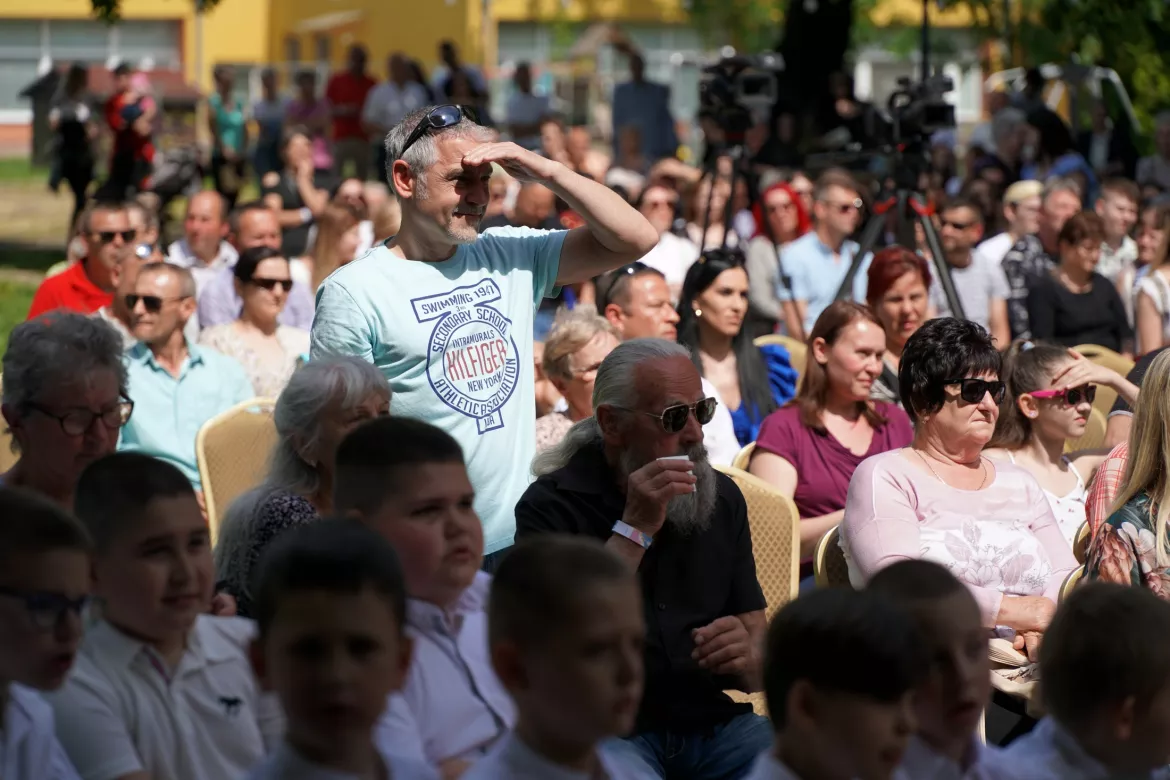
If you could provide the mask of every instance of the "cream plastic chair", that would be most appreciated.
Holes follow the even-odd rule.
[[[818,542],[814,554],[814,577],[817,587],[852,587],[850,582],[847,561],[839,543],[839,527],[834,527],[824,534]]]
[[[217,538],[219,526],[228,507],[237,497],[260,484],[266,474],[270,454],[278,439],[273,419],[274,399],[254,398],[239,404],[207,421],[201,428],[196,439],[196,456],[213,545]]]
[[[748,471],[752,455],[756,446],[756,442],[751,442],[743,447],[734,458],[731,464],[733,468],[743,471]]]
[[[799,514],[792,500],[761,479],[733,467],[716,467],[722,472],[733,479],[743,495],[746,502],[757,576],[766,601],[765,615],[770,622],[775,612],[794,598],[798,592],[800,539],[799,534]],[[762,693],[746,694],[736,691],[727,692],[736,701],[751,703],[758,714],[766,715],[766,707]]]
[[[1073,348],[1093,362],[1110,369],[1125,377],[1134,366],[1134,362],[1112,350],[1098,345],[1084,344]],[[1108,387],[1098,385],[1093,407],[1107,418],[1117,396],[1116,391]]]
[[[1078,530],[1074,539],[1073,546],[1073,551],[1076,561],[1083,566],[1087,560],[1088,550],[1092,537],[1091,527],[1086,520]]]

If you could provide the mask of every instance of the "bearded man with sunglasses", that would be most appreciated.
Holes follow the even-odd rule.
[[[201,484],[195,456],[195,438],[201,426],[213,417],[254,396],[253,387],[244,369],[236,360],[188,341],[183,329],[196,310],[196,282],[189,269],[166,263],[150,263],[141,268],[134,283],[134,293],[126,296],[125,304],[131,313],[132,333],[139,342],[126,353],[129,391],[135,402],[135,414],[123,427],[118,449],[143,452],[176,465],[199,491]]]
[[[735,483],[709,465],[701,427],[713,418],[717,402],[705,396],[700,376],[687,349],[666,340],[647,338],[623,342],[606,357],[598,370],[593,397],[594,416],[576,423],[559,445],[537,456],[532,468],[537,477],[516,507],[517,539],[543,533],[566,533],[596,538],[638,570],[648,623],[645,650],[645,689],[634,733],[619,745],[664,776],[709,780],[745,777],[756,755],[772,742],[767,721],[753,713],[749,705],[734,703],[724,690],[758,691],[760,638],[765,628],[764,599],[757,579],[745,501]]]
[[[655,229],[617,194],[555,162],[511,143],[495,143],[495,132],[476,123],[470,111],[454,105],[412,111],[386,137],[388,180],[402,207],[399,233],[329,277],[319,290],[312,332],[311,358],[355,354],[382,369],[394,392],[395,413],[424,419],[449,433],[461,444],[477,494],[476,509],[485,527],[486,569],[492,571],[501,552],[513,543],[515,504],[530,481],[529,470],[535,447],[533,324],[541,299],[556,295],[560,286],[582,282],[644,255],[658,241]],[[515,227],[477,231],[488,204],[493,162],[521,182],[544,185],[584,218],[585,226],[569,231],[546,231]]]
[[[134,249],[136,233],[130,222],[128,211],[123,203],[95,202],[88,207],[81,217],[78,237],[85,243],[86,255],[61,273],[46,278],[35,293],[28,315],[29,319],[56,308],[91,314],[111,303],[115,284],[113,278],[114,268]]]

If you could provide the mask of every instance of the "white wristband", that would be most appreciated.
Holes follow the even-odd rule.
[[[310,208],[306,207],[302,207],[299,212],[302,220],[302,224],[308,224],[313,221],[313,214]]]
[[[653,537],[631,526],[623,521],[618,520],[612,528],[612,533],[619,535],[626,538],[645,549],[649,549],[653,541]]]

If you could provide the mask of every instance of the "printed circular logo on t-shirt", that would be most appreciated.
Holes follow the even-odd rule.
[[[434,321],[434,329],[428,344],[427,368],[428,380],[437,397],[453,409],[476,420],[479,434],[504,427],[502,409],[516,388],[519,376],[519,351],[511,332],[513,323],[490,304],[501,299],[501,292],[494,280],[486,279],[474,285],[455,288],[448,292],[411,300],[414,313],[420,323]]]

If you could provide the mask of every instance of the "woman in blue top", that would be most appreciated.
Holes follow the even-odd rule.
[[[242,102],[232,95],[234,83],[234,72],[229,66],[218,66],[214,73],[216,92],[209,99],[208,121],[212,142],[212,172],[216,191],[224,197],[230,210],[234,206],[244,179],[247,142],[247,129]]]
[[[699,372],[717,388],[720,397],[731,413],[736,436],[741,446],[754,441],[764,417],[795,396],[797,376],[786,350],[777,344],[757,348],[743,326],[748,307],[748,278],[741,257],[736,254],[726,256],[711,251],[694,263],[687,272],[680,297],[679,309],[678,342],[689,349]]]

